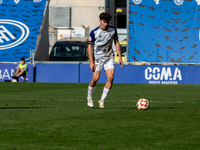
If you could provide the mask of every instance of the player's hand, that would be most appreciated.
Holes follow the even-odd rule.
[[[90,68],[94,73],[95,69],[95,64],[94,63],[90,63],[89,69]]]
[[[118,60],[119,62],[120,67],[121,66],[122,69],[123,67],[123,63],[122,58],[118,58],[120,59]]]

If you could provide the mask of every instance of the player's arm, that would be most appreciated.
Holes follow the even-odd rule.
[[[21,76],[25,71],[26,70],[22,70],[18,75],[17,73],[17,76]]]
[[[89,66],[92,71],[95,71],[95,66],[93,56],[93,45],[92,44],[88,44],[88,52],[90,64],[90,66]]]
[[[119,65],[120,65],[122,69],[123,67],[123,63],[122,59],[121,52],[120,44],[118,40],[118,35],[117,30],[115,27],[114,41],[117,52],[119,56],[119,61],[118,59],[119,63]]]
[[[90,62],[90,66],[89,66],[92,71],[95,71],[95,66],[93,56],[93,49],[95,41],[95,36],[93,31],[91,31],[90,34],[88,41],[88,53]]]
[[[118,39],[116,39],[114,40],[115,44],[116,50],[119,56],[119,60],[117,61],[119,61],[119,65],[120,65],[122,69],[123,67],[123,63],[121,53],[120,43],[119,43]]]

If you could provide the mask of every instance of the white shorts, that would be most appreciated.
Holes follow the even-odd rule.
[[[104,70],[113,69],[114,69],[114,57],[111,57],[104,59],[105,58],[101,59],[95,59],[95,65],[96,69],[94,70],[98,71],[101,71],[103,67]]]

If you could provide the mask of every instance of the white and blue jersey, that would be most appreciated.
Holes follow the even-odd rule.
[[[109,57],[114,55],[112,47],[113,40],[117,40],[118,38],[118,36],[116,28],[114,26],[108,25],[108,26],[107,30],[103,30],[99,28],[101,27],[96,27],[95,29],[90,32],[90,35],[88,40],[88,44],[90,44],[94,45],[94,55],[95,59],[100,59],[105,57]]]

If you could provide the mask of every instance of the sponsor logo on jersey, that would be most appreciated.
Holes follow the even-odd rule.
[[[14,0],[15,3],[18,4],[20,0]]]
[[[3,0],[0,0],[0,4],[2,4]]]
[[[17,46],[25,41],[28,37],[30,32],[29,29],[24,23],[17,21],[14,20],[0,19],[0,50],[3,50],[11,48]]]
[[[141,0],[134,0],[132,1],[136,4],[139,4],[143,1]]]
[[[156,4],[157,5],[158,5],[160,0],[154,0]]]
[[[42,1],[43,0],[32,0],[36,3],[38,3]]]
[[[92,41],[92,37],[90,35],[88,40],[91,41]]]
[[[168,67],[161,67],[163,68],[155,67],[147,67],[147,69],[145,69],[145,79],[148,80],[149,80],[149,84],[178,84],[178,81],[182,81],[182,76],[181,71],[177,66],[173,71],[172,68]]]
[[[175,4],[178,5],[182,5],[184,1],[185,0],[174,0]]]

